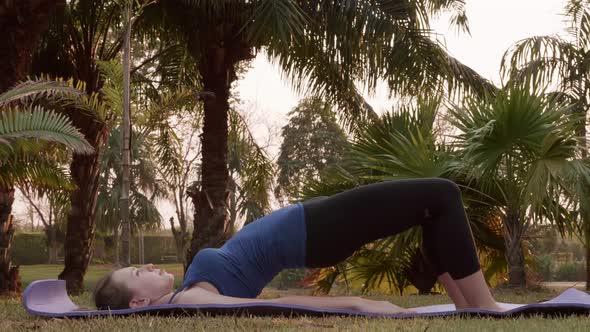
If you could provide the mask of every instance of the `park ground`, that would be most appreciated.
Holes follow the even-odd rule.
[[[588,331],[590,324],[590,316],[576,316],[545,318],[538,316],[534,317],[510,319],[476,318],[437,318],[400,320],[376,318],[344,318],[340,317],[314,318],[213,317],[199,316],[166,318],[162,317],[141,317],[82,319],[49,319],[33,316],[25,312],[19,299],[6,299],[0,299],[1,331],[129,331],[260,331],[264,330],[283,331],[408,331],[550,331]],[[551,298],[570,286],[582,287],[581,283],[552,283],[527,291],[500,289],[493,290],[498,302],[531,303]],[[443,295],[432,295],[428,296],[408,295],[401,296],[372,293],[366,296],[373,299],[388,300],[405,307],[411,307],[436,304],[448,303],[448,298]],[[24,288],[33,280],[55,278],[61,267],[57,265],[21,266],[21,274]],[[290,295],[308,295],[310,290],[300,289],[279,290],[272,288],[266,288],[260,297],[267,298]],[[111,268],[107,266],[92,266],[87,273],[85,286],[89,289],[100,276]],[[74,302],[84,306],[91,306],[90,292],[86,292],[81,296],[73,298]],[[163,268],[177,275],[177,283],[180,282],[181,269],[180,265],[162,265]]]

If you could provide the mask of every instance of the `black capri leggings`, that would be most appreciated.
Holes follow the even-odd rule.
[[[470,227],[463,206],[460,190],[454,182],[438,178],[428,178],[381,182],[359,187],[339,193],[329,197],[322,197],[302,202],[304,208],[307,235],[306,248],[306,267],[325,267],[335,265],[351,255],[364,244],[402,232],[414,226],[421,225],[423,232],[423,248],[437,275],[448,272],[453,279],[461,279],[478,271],[480,267]]]

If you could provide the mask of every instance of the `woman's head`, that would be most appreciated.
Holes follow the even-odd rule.
[[[148,264],[138,268],[134,267],[128,267],[113,271],[108,274],[99,280],[95,286],[94,293],[94,300],[98,309],[104,310],[109,309],[113,310],[138,307],[150,305],[159,299],[173,291],[174,280],[174,276],[164,270],[157,269],[153,264]]]

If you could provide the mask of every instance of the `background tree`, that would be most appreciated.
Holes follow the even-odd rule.
[[[120,205],[119,203],[122,229],[122,266],[127,267],[131,265],[130,238],[130,208],[129,197],[131,181],[130,177],[131,157],[131,136],[130,101],[131,88],[130,85],[131,60],[131,36],[134,19],[132,16],[132,1],[126,1],[124,5],[124,19],[123,58],[123,99],[122,124],[120,128],[121,138],[121,142],[120,147],[122,156],[120,166],[120,174],[121,187],[119,193]]]
[[[191,184],[198,179],[199,165],[197,160],[200,155],[200,146],[198,138],[199,129],[202,124],[202,109],[190,89],[180,88],[169,92],[165,92],[152,100],[146,112],[147,122],[150,126],[149,143],[154,154],[156,171],[168,198],[173,204],[178,225],[174,224],[174,216],[169,221],[175,241],[177,260],[185,265],[185,254],[190,240],[189,233],[189,225],[190,219],[187,193],[190,189]]]
[[[0,257],[0,293],[20,292],[20,281],[18,275],[18,268],[11,264],[8,253],[10,249],[14,228],[10,212],[14,198],[14,188],[16,184],[40,187],[72,188],[68,175],[56,165],[50,145],[59,144],[79,153],[92,153],[93,149],[66,117],[55,112],[52,107],[60,108],[63,104],[62,97],[69,95],[74,99],[80,96],[81,92],[59,83],[42,81],[40,82],[26,82],[0,95],[0,188],[11,188],[12,195],[0,197],[0,246],[2,250]]]
[[[134,138],[130,153],[134,158],[134,162],[130,166],[130,194],[129,207],[130,235],[132,230],[159,227],[161,222],[161,216],[156,207],[154,199],[163,197],[162,184],[157,178],[155,159],[152,153],[151,144],[151,126],[146,126],[146,116],[133,113],[133,121],[136,125],[132,129]],[[111,123],[114,128],[110,130],[105,150],[102,155],[99,188],[99,194],[96,211],[97,223],[102,231],[113,231],[115,247],[115,261],[117,265],[120,263],[118,246],[119,240],[118,233],[122,218],[120,195],[123,189],[122,168],[123,161],[121,153],[123,141],[121,135],[122,119],[118,118]],[[100,61],[99,65],[103,78],[104,84],[101,90],[103,96],[101,105],[111,114],[122,114],[124,102],[123,95],[123,67],[118,63],[113,61],[107,62]]]
[[[587,156],[587,131],[586,127],[590,105],[590,7],[589,1],[571,0],[566,3],[564,14],[568,27],[568,35],[564,37],[556,36],[537,36],[525,39],[517,43],[506,52],[502,60],[502,68],[504,76],[511,80],[518,81],[531,81],[543,84],[552,84],[560,97],[573,105],[572,112],[582,115],[576,129],[580,140],[582,158]],[[576,233],[581,235],[586,248],[586,274],[587,278],[586,287],[590,291],[590,219],[585,211],[589,211],[587,196],[583,194],[590,192],[590,187],[584,188],[589,182],[583,179],[578,179],[575,190],[580,200],[574,205],[583,210],[577,216],[579,223]],[[571,178],[577,177],[573,174]]]
[[[99,70],[99,60],[108,61],[119,56],[122,45],[121,9],[118,2],[105,0],[98,1],[75,0],[66,2],[64,9],[52,17],[50,28],[43,36],[40,46],[34,54],[33,72],[71,79],[76,83],[84,82],[85,92],[99,104],[102,96],[99,92],[104,83]],[[97,112],[73,112],[69,115],[73,123],[79,129],[94,148],[95,153],[90,155],[74,154],[70,168],[71,174],[76,187],[70,197],[71,207],[67,227],[65,245],[65,266],[59,278],[65,280],[69,293],[80,293],[83,289],[83,279],[90,260],[95,230],[95,215],[100,169],[100,154],[108,134],[108,123],[113,115]]]
[[[3,74],[0,80],[0,94],[4,92],[25,78],[29,71],[31,64],[31,55],[39,41],[40,34],[44,32],[47,28],[50,17],[57,8],[65,5],[65,0],[47,0],[45,1],[5,1],[0,4],[0,31],[2,31],[2,45],[4,45],[0,51],[0,69]],[[14,199],[14,188],[0,185],[0,236],[4,250],[8,250],[13,228],[11,216],[12,206]],[[2,274],[0,283],[0,292],[4,292],[10,289],[17,290],[16,282],[18,278],[18,270],[11,267],[5,258],[2,264]]]
[[[430,177],[448,178],[460,183],[464,182],[458,167],[461,163],[441,135],[441,129],[436,124],[438,111],[441,106],[439,98],[415,98],[409,105],[401,104],[390,112],[383,115],[379,121],[364,126],[361,134],[353,141],[340,166],[326,171],[322,179],[307,181],[302,194],[304,199],[320,196],[329,196],[362,185],[385,180]],[[414,228],[409,231],[385,239],[379,240],[360,249],[351,257],[335,267],[315,271],[306,279],[321,292],[328,292],[336,281],[361,284],[364,292],[386,285],[400,293],[411,283],[422,293],[429,293],[436,282],[436,278],[421,247],[421,228]],[[496,230],[496,223],[488,216],[491,212],[487,205],[481,206],[484,199],[474,191],[462,186],[464,190],[464,201],[469,212],[470,220],[477,246],[485,264],[483,268],[488,277],[499,271],[494,264],[503,248],[501,237]]]
[[[203,115],[202,104],[195,98],[195,94],[187,88],[178,88],[164,93],[153,99],[146,113],[147,123],[151,124],[151,144],[157,160],[159,177],[165,185],[169,199],[174,203],[178,227],[174,223],[174,219],[170,220],[172,231],[175,239],[179,261],[183,261],[189,242],[188,209],[186,205],[187,194],[199,189],[200,165],[197,160],[201,153],[201,147],[197,139],[201,131]],[[230,112],[230,126],[228,142],[229,159],[228,164],[233,185],[230,189],[229,200],[230,225],[234,226],[239,216],[244,217],[246,223],[256,219],[269,211],[268,193],[273,173],[272,163],[261,148],[256,143],[247,127],[246,123],[236,109]]]
[[[161,224],[161,216],[157,208],[155,198],[163,196],[161,185],[156,177],[157,173],[146,138],[144,133],[135,131],[133,137],[132,151],[134,159],[131,169],[129,218],[130,222],[130,233],[148,229],[158,229]],[[119,253],[119,229],[121,225],[121,209],[119,195],[122,189],[121,168],[121,150],[120,127],[110,131],[109,138],[102,159],[102,163],[100,184],[96,215],[98,230],[114,233],[113,240],[115,244],[114,256],[116,265],[120,264]]]
[[[264,149],[257,143],[249,129],[249,125],[236,107],[231,110],[229,116],[228,157],[228,167],[230,176],[229,211],[229,222],[232,234],[236,229],[238,218],[243,218],[244,225],[249,223],[271,212],[269,193],[272,187],[275,171],[274,164]]]
[[[468,178],[477,178],[481,185],[480,190],[492,198],[501,213],[506,254],[509,269],[508,278],[509,284],[515,286],[525,286],[525,259],[522,243],[523,238],[530,226],[546,217],[558,223],[565,223],[559,203],[561,191],[559,187],[564,171],[568,169],[576,156],[576,141],[572,123],[575,119],[570,115],[568,107],[550,96],[546,96],[532,86],[516,84],[507,86],[504,90],[491,97],[482,99],[472,98],[468,100],[465,107],[451,110],[451,121],[460,131],[458,142],[464,161],[468,167]]]
[[[194,194],[195,208],[193,239],[187,257],[188,263],[200,248],[220,246],[227,237],[227,204],[229,176],[227,166],[227,142],[230,87],[236,79],[236,64],[254,57],[255,50],[265,48],[269,56],[276,61],[300,91],[307,85],[317,94],[340,106],[344,117],[350,125],[360,119],[377,118],[358,91],[355,82],[359,81],[374,89],[378,78],[385,78],[393,90],[413,93],[420,87],[438,85],[441,80],[447,82],[450,89],[463,86],[480,91],[488,89],[489,84],[474,72],[446,54],[440,46],[428,38],[428,15],[447,9],[454,10],[454,21],[464,27],[466,22],[462,1],[416,1],[392,3],[365,1],[348,2],[344,1],[215,1],[186,0],[174,2],[161,2],[145,12],[144,26],[164,26],[166,31],[177,31],[184,37],[188,50],[197,62],[203,90],[211,94],[204,101],[204,120],[201,189]]]
[[[289,123],[282,128],[282,141],[279,157],[277,161],[279,171],[275,196],[291,198],[298,196],[304,179],[312,179],[319,180],[322,172],[325,168],[338,166],[348,146],[347,136],[337,123],[335,114],[330,105],[316,97],[302,100],[293,110],[288,113]]]
[[[36,190],[26,185],[20,185],[18,187],[22,195],[34,210],[40,221],[43,226],[43,230],[46,235],[49,254],[47,264],[58,264],[59,242],[64,239],[66,221],[69,208],[68,191],[63,189]]]
[[[121,138],[122,142],[121,147],[122,158],[121,169],[121,182],[122,186],[120,192],[120,211],[122,230],[122,256],[123,266],[130,266],[131,255],[130,250],[130,193],[131,179],[130,174],[131,162],[131,133],[132,129],[131,118],[131,84],[132,59],[131,56],[132,51],[131,47],[132,43],[131,39],[133,26],[138,14],[147,6],[153,3],[154,1],[141,4],[137,13],[133,12],[134,0],[126,0],[123,6],[124,15],[123,60],[123,104],[121,134]],[[140,256],[140,262],[143,263],[143,250]],[[141,238],[140,247],[143,242],[143,238]]]

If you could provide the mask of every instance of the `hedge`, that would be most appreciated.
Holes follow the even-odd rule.
[[[47,264],[49,257],[49,252],[45,233],[37,232],[20,232],[15,234],[12,244],[11,257],[13,263],[20,265],[24,265]],[[169,263],[175,261],[171,256],[175,256],[176,251],[174,241],[172,235],[157,234],[157,235],[144,235],[144,255],[146,263]],[[93,263],[110,263],[114,261],[113,253],[114,249],[113,236],[96,235],[94,246]],[[138,240],[135,235],[131,240],[131,260],[133,264],[137,264],[139,260],[138,245]],[[63,244],[60,243],[58,256],[63,257]],[[121,250],[121,245],[119,242],[119,250]]]
[[[46,264],[49,259],[49,252],[47,244],[47,239],[45,233],[22,232],[24,233],[16,233],[14,236],[10,253],[13,263],[20,265],[25,265]]]

